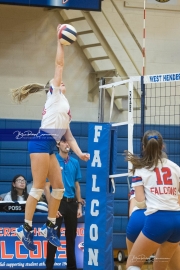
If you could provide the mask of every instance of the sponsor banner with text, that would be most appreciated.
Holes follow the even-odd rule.
[[[33,252],[28,250],[24,247],[22,243],[17,237],[15,232],[16,226],[14,223],[12,227],[9,223],[1,223],[0,226],[0,269],[4,270],[7,269],[45,269],[45,263],[47,251],[47,242],[44,237],[40,236],[40,230],[42,224],[36,223],[34,229],[34,242],[37,246],[37,250]],[[66,269],[66,248],[65,229],[63,224],[61,231],[61,236],[60,240],[62,245],[57,249],[54,267],[54,269]],[[76,242],[76,248],[77,268],[83,268],[84,241],[84,223],[78,223]],[[17,223],[17,228],[19,225]]]

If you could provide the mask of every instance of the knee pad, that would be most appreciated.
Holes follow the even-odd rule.
[[[29,195],[30,195],[36,199],[38,202],[39,200],[40,199],[43,192],[43,189],[41,189],[31,188]]]
[[[137,266],[130,266],[126,269],[129,270],[140,270],[141,268]]]
[[[59,200],[61,200],[63,196],[65,189],[52,189],[51,196],[56,199]]]

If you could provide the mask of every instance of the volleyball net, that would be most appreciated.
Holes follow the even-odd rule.
[[[162,135],[164,139],[167,154],[170,160],[174,161],[175,163],[180,164],[180,148],[179,144],[180,140],[180,73],[172,73],[170,74],[163,74],[144,76],[143,80],[143,84],[141,84],[141,115],[135,111],[134,118],[134,123],[135,125],[140,118],[141,132],[141,138],[146,130],[158,130]],[[136,137],[136,130],[134,127],[134,137]],[[137,84],[138,87],[138,81]]]
[[[162,74],[148,75],[143,77],[139,76],[131,77],[127,80],[123,80],[100,86],[100,92],[102,89],[111,90],[111,99],[109,121],[110,123],[111,121],[114,104],[117,104],[116,94],[122,87],[124,92],[127,92],[127,95],[121,93],[121,103],[123,103],[122,99],[124,98],[124,104],[119,113],[120,114],[119,118],[123,120],[118,123],[112,123],[112,126],[119,126],[119,134],[127,134],[127,145],[123,144],[124,149],[136,154],[141,154],[142,148],[141,140],[145,131],[150,130],[158,130],[163,136],[167,152],[169,159],[180,165],[180,73],[171,73],[169,74]],[[131,167],[131,164],[128,164],[126,173],[121,173],[110,177],[121,177],[128,175],[128,171]],[[123,132],[126,126],[127,131]],[[127,121],[124,121],[125,117]],[[118,95],[117,94],[119,100],[119,93]]]

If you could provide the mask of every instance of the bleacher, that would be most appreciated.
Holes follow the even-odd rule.
[[[12,141],[5,141],[0,141],[0,194],[10,191],[11,187],[11,182],[15,174],[23,174],[26,178],[28,182],[32,182],[32,178],[30,166],[30,160],[27,148],[27,141],[20,140]],[[125,239],[126,235],[125,233],[128,220],[128,191],[127,177],[115,178],[116,188],[114,196],[114,216],[113,239],[113,247],[116,249],[126,249],[126,244]],[[157,127],[162,134],[165,140],[168,158],[180,165],[180,126],[175,126],[171,128],[168,126]],[[127,172],[127,163],[122,155],[125,149],[127,149],[127,127],[122,126],[118,128],[117,155],[117,174]],[[38,131],[41,122],[37,120],[24,120],[0,119],[0,129],[35,129]],[[71,127],[72,133],[76,139],[82,151],[87,152],[88,138],[88,122],[72,122]],[[82,174],[82,180],[80,181],[82,197],[86,198],[86,170],[87,163],[79,160]],[[134,128],[134,139],[133,141],[134,153],[140,154],[140,136],[140,125],[136,125]],[[151,125],[151,129],[156,129],[156,126]],[[150,129],[147,125],[145,130]],[[74,157],[75,154],[71,153]]]

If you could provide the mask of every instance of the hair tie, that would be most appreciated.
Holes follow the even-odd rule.
[[[158,136],[156,135],[152,136],[148,136],[147,140],[149,141],[149,140],[153,138],[154,139],[158,140]]]

